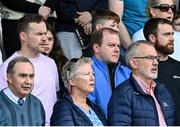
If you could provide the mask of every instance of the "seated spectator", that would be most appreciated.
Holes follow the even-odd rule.
[[[180,100],[179,102],[180,94],[180,70],[180,62],[170,57],[169,55],[173,53],[174,49],[174,40],[173,35],[174,31],[173,30],[172,23],[169,21],[165,19],[159,18],[155,18],[148,20],[144,27],[144,35],[148,41],[149,41],[154,44],[154,46],[157,52],[160,57],[159,66],[158,76],[157,80],[165,84],[167,88],[172,95],[173,99],[175,100],[176,108],[176,125],[180,126]]]
[[[45,114],[44,109],[40,100],[31,94],[34,84],[34,69],[33,65],[27,58],[23,57],[17,57],[15,58],[9,62],[7,69],[7,75],[8,87],[0,91],[0,126],[44,126],[45,124]]]
[[[51,125],[54,126],[100,126],[107,125],[105,116],[100,108],[95,104],[88,99],[87,98],[88,93],[94,91],[94,80],[95,82],[94,76],[94,72],[92,68],[92,63],[91,59],[86,57],[83,57],[79,59],[73,59],[67,62],[65,66],[63,68],[62,77],[64,81],[65,85],[68,90],[69,93],[59,99],[59,101],[55,104],[53,112],[51,119]]]
[[[127,49],[126,54],[126,60],[132,71],[131,77],[116,88],[112,95],[108,105],[108,124],[111,126],[173,126],[175,122],[175,116],[174,118],[175,110],[175,106],[174,101],[170,94],[164,85],[156,81],[155,80],[158,74],[158,62],[159,58],[155,49],[153,45],[145,41],[139,41],[134,43]]]
[[[129,78],[130,74],[131,71],[125,66],[121,65],[118,61],[120,53],[120,47],[121,43],[120,42],[119,31],[117,31],[111,28],[101,28],[101,29],[94,31],[91,36],[91,42],[94,54],[92,58],[93,62],[93,68],[95,76],[94,92],[90,93],[88,97],[94,102],[102,108],[106,116],[107,114],[107,105],[109,101],[111,95],[115,88],[121,83],[125,80]]]

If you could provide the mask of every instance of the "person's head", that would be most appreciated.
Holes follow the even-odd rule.
[[[16,96],[20,98],[27,96],[32,90],[34,85],[34,68],[32,64],[27,58],[23,57],[17,57],[15,58],[9,62],[7,69],[7,78],[8,86],[10,89],[14,94]]]
[[[174,15],[173,22],[173,26],[174,30],[180,32],[180,12],[179,10],[175,16]]]
[[[151,18],[153,19],[149,19],[145,24],[143,32],[144,32],[144,35],[146,39],[147,40],[153,43],[155,47],[156,50],[160,53],[164,55],[168,55],[173,53],[174,51],[174,40],[173,36],[174,32],[172,24],[173,23],[169,21],[169,20],[161,18]]]
[[[158,70],[158,64],[159,56],[158,58],[157,53],[153,45],[147,41],[141,40],[134,43],[132,43],[128,48],[126,51],[126,62],[128,66],[132,69],[133,74],[134,74],[139,77],[143,80],[145,81],[150,80],[156,79],[157,78]]]
[[[120,21],[120,19],[118,15],[112,11],[110,10],[98,9],[100,10],[98,10],[93,14],[93,18],[92,22],[93,26],[93,30],[97,30],[102,28],[105,27],[111,28],[116,30],[119,31],[118,26],[118,25]]]
[[[31,53],[38,54],[38,53],[43,51],[44,50],[44,46],[47,40],[46,33],[47,33],[47,29],[45,21],[43,17],[39,15],[33,14],[28,14],[21,18],[18,23],[17,29],[21,43],[21,49],[25,50]]]
[[[47,34],[46,32],[47,39],[46,43],[43,45],[45,45],[44,50],[45,51],[41,52],[47,55],[49,55],[52,50],[55,40],[55,36],[53,28],[50,24],[47,23],[46,26],[47,24]]]
[[[70,94],[76,91],[76,93],[82,93],[87,94],[94,91],[94,80],[95,82],[94,76],[94,72],[92,68],[92,62],[91,58],[85,57],[81,57],[83,58],[76,59],[72,59],[69,61],[63,66],[62,77],[63,80],[66,88],[67,88]]]
[[[119,58],[120,52],[120,39],[119,32],[111,28],[103,28],[98,30],[97,30],[92,33],[91,36],[91,41],[92,47],[94,54],[95,55],[97,59],[101,60],[107,63],[117,63]]]
[[[174,4],[174,0],[148,0],[148,4],[147,9],[149,17],[154,18],[165,18],[171,21],[172,21],[174,14],[174,13],[176,10],[176,6]]]

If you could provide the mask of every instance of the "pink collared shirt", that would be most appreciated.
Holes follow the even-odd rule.
[[[149,87],[143,80],[142,80],[138,77],[134,75],[133,76],[138,83],[140,87],[141,87],[144,92],[152,96],[155,102],[156,107],[158,114],[159,122],[159,126],[167,126],[166,122],[165,121],[164,116],[162,112],[161,108],[154,94],[154,90],[156,86],[156,84],[153,80],[152,82]]]

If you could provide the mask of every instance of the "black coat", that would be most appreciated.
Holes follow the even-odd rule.
[[[65,97],[60,98],[60,100],[56,103],[54,107],[52,117],[51,115],[50,125],[55,126],[93,126],[92,122],[90,120],[82,110],[74,104],[72,98],[68,95],[63,96]],[[92,109],[96,114],[101,121],[103,125],[107,125],[106,118],[101,109],[95,104],[88,99],[87,98],[87,103]]]

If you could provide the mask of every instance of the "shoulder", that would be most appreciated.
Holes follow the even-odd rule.
[[[135,32],[133,36],[132,37],[132,42],[135,42],[139,40],[146,40],[143,33],[143,28],[139,30],[140,31]]]

